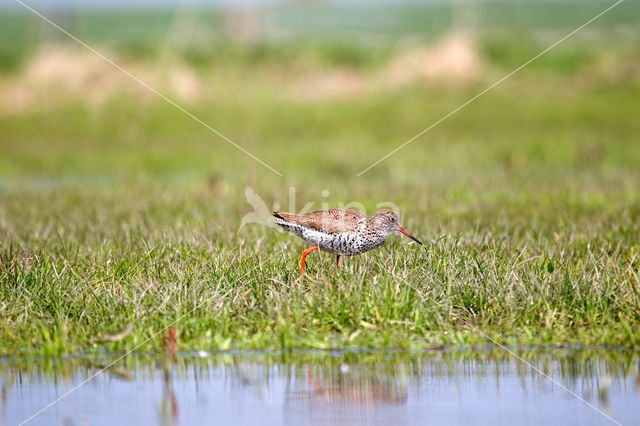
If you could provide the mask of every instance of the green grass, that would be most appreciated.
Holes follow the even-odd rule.
[[[632,46],[590,44],[587,35],[563,46],[507,81],[359,178],[356,174],[511,70],[511,66],[546,44],[534,38],[512,43],[499,38],[482,39],[483,73],[461,84],[416,82],[400,88],[381,86],[351,97],[313,101],[300,100],[291,94],[290,81],[320,70],[350,69],[367,82],[376,81],[391,52],[367,47],[330,48],[307,44],[291,50],[263,45],[264,54],[252,56],[258,47],[228,46],[230,54],[194,66],[208,91],[204,100],[184,104],[199,117],[283,173],[281,178],[169,105],[151,97],[138,100],[117,91],[97,107],[71,96],[25,112],[0,111],[0,353],[67,353],[102,347],[114,350],[161,348],[163,329],[176,321],[181,349],[276,348],[422,348],[443,345],[485,345],[489,340],[516,345],[640,345],[640,123],[636,117],[640,88]],[[309,201],[317,208],[359,201],[372,213],[379,202],[392,202],[402,208],[405,227],[428,244],[419,248],[401,235],[392,237],[381,249],[347,260],[335,271],[332,256],[315,252],[308,258],[308,274],[302,287],[297,285],[297,262],[304,243],[295,236],[253,224],[238,230],[242,216],[252,211],[243,194],[249,185],[272,207],[273,202],[287,210],[289,187],[295,187],[298,210]],[[134,332],[124,340],[103,345],[92,343],[101,336],[117,332],[131,323]],[[11,85],[15,74],[3,77],[0,85]],[[160,68],[176,65],[171,61],[151,63]]]

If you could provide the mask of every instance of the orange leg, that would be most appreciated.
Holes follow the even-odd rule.
[[[313,246],[303,251],[302,254],[300,262],[300,272],[301,276],[304,273],[306,258],[308,254],[320,248],[318,247],[320,246]]]
[[[340,256],[338,255],[336,255],[336,268],[339,268],[339,262]]]

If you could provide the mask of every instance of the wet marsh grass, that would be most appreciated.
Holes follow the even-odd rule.
[[[638,344],[637,326],[640,301],[638,286],[638,204],[589,209],[568,203],[548,208],[527,200],[514,212],[486,213],[500,207],[486,204],[483,210],[447,218],[439,210],[448,208],[448,201],[432,202],[434,209],[413,209],[405,215],[406,227],[430,242],[421,248],[399,235],[391,238],[382,248],[360,257],[343,259],[341,268],[335,271],[333,255],[313,253],[303,285],[297,285],[297,263],[303,244],[290,235],[257,226],[235,233],[237,221],[228,205],[213,207],[216,198],[180,188],[146,189],[144,197],[121,193],[88,198],[67,196],[69,205],[56,200],[31,217],[3,212],[4,242],[1,255],[3,352],[61,353],[103,346],[91,342],[103,335],[115,333],[131,324],[135,331],[123,341],[105,345],[111,349],[160,349],[163,340],[155,334],[176,320],[182,349],[383,347],[415,349],[443,345],[483,345],[488,340],[474,331],[476,327],[501,343],[531,345],[599,344],[628,346]],[[3,206],[28,205],[33,196],[3,195]],[[118,215],[113,213],[121,203],[144,207]],[[59,209],[60,216],[44,212]]]

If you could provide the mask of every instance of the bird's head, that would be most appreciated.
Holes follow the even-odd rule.
[[[394,211],[388,209],[384,209],[379,211],[375,214],[374,219],[376,223],[388,232],[398,231],[402,233],[421,245],[423,244],[422,242],[412,235],[401,226],[399,219],[397,215]]]

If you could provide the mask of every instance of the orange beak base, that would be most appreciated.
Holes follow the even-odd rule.
[[[403,228],[399,226],[398,229],[398,231],[402,233],[416,242],[421,245],[423,245],[423,243],[415,237],[408,232]]]

